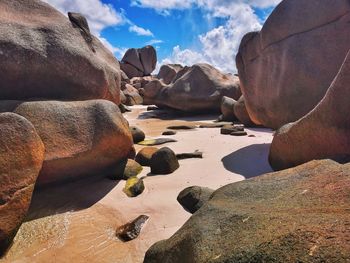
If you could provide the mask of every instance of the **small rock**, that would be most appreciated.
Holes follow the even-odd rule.
[[[239,132],[244,131],[244,127],[240,126],[229,125],[225,125],[225,126],[221,128],[221,134],[225,135],[229,135],[235,132]]]
[[[169,174],[173,172],[179,168],[179,163],[177,158],[175,154],[170,148],[166,147],[159,149],[156,153],[154,153],[151,159],[151,165],[150,163],[151,169],[151,173],[154,174]]]
[[[152,157],[154,153],[158,151],[159,149],[155,147],[146,147],[142,149],[141,149],[136,156],[135,161],[139,163],[140,165],[145,166],[150,166],[150,162]]]
[[[219,118],[224,121],[232,121],[236,120],[236,118],[234,112],[234,105],[236,102],[237,101],[233,99],[225,96],[223,96],[221,104],[221,110],[222,114]]]
[[[196,186],[191,187],[186,188],[180,192],[177,198],[177,200],[185,210],[193,214],[194,213],[206,202],[210,199],[210,195],[215,191],[209,188]]]
[[[145,188],[144,185],[143,180],[136,177],[132,177],[127,180],[124,188],[123,191],[128,197],[135,197],[139,195],[143,192]]]
[[[145,133],[140,129],[136,127],[132,126],[130,127],[130,131],[131,131],[134,143],[138,143],[142,141],[144,141],[145,137]]]
[[[197,158],[203,158],[203,153],[198,151],[196,151],[192,153],[184,153],[176,154],[177,159],[180,160],[184,159]]]
[[[257,137],[254,135],[250,135],[247,137]]]
[[[124,104],[120,104],[119,107],[119,108],[121,112],[121,113],[130,112],[131,112],[131,109],[125,105]]]
[[[152,146],[159,145],[171,142],[177,142],[177,140],[168,138],[159,138],[155,139],[151,139],[142,141],[137,144],[139,145],[148,146]]]
[[[143,227],[149,218],[149,217],[145,215],[141,215],[132,221],[118,228],[116,232],[116,236],[121,240],[125,242],[130,241],[138,237]]]
[[[147,107],[147,111],[159,110],[160,109],[156,106],[152,105]]]
[[[202,124],[198,127],[201,128],[221,128],[225,126],[226,125],[228,124],[226,123],[210,123],[208,124]]]
[[[177,132],[176,131],[168,130],[169,131],[165,131],[161,134],[167,136],[171,135],[175,135]]]
[[[192,125],[174,125],[176,126],[171,126],[167,127],[167,129],[174,130],[191,130],[196,128],[196,126]]]
[[[109,178],[113,180],[127,180],[132,177],[136,177],[139,173],[140,174],[143,169],[143,167],[137,162],[132,159],[128,159],[123,161],[118,164],[115,171]]]
[[[247,134],[247,132],[243,131],[235,131],[230,134],[232,136],[246,136]]]

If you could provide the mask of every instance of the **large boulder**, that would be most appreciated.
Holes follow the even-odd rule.
[[[239,81],[238,77],[228,74],[224,74],[215,68],[208,64],[197,64],[190,67],[186,67],[179,71],[176,77],[170,85],[166,85],[159,81],[150,83],[144,89],[143,93],[145,101],[160,106],[165,106],[186,112],[201,112],[212,111],[219,112],[223,95],[237,100],[241,95]]]
[[[128,123],[123,117],[117,105],[111,102],[104,100],[92,100],[88,101],[65,102],[51,101],[27,102],[19,103],[14,107],[11,103],[3,102],[0,108],[5,109],[4,104],[9,104],[8,109],[26,118],[33,124],[41,138],[45,146],[45,158],[43,166],[38,179],[38,184],[41,185],[79,178],[83,176],[96,175],[107,176],[114,173],[113,169],[117,168],[120,161],[128,158],[129,154],[133,151],[133,142]]]
[[[78,14],[71,13],[69,19],[46,3],[36,0],[1,0],[0,5],[0,100],[13,99],[26,100],[30,98],[43,98],[48,99],[71,100],[106,99],[119,104],[120,72],[119,63],[112,53],[95,37],[91,34],[85,18]]]
[[[281,127],[276,133],[273,140],[270,151],[269,160],[272,167],[277,170],[288,168],[316,159],[331,158],[340,161],[350,161],[350,106],[349,102],[350,92],[350,52],[349,52],[338,74],[322,100],[311,112],[299,120]]]
[[[163,81],[166,84],[170,84],[174,79],[179,71],[183,68],[181,65],[177,64],[168,64],[161,66],[161,67],[157,76],[158,79]]]
[[[22,222],[30,205],[33,189],[43,162],[45,149],[43,144],[33,125],[26,119],[14,113],[2,113],[0,116],[0,205],[0,256],[6,251]]]
[[[271,262],[347,262],[350,257],[349,227],[350,219],[350,164],[344,165],[328,160],[314,161],[296,168],[261,176],[248,180],[228,185],[214,192],[211,197],[170,239],[156,243],[147,251],[144,262],[149,263],[163,262],[172,263],[180,262],[184,263]]]
[[[139,77],[148,76],[155,70],[157,61],[157,57],[156,50],[151,46],[146,46],[139,49],[132,48],[127,50],[123,57],[121,61],[121,67],[122,69],[130,79],[134,77]]]
[[[267,127],[278,128],[287,123],[297,120],[312,110],[323,97],[339,69],[349,49],[350,33],[349,21],[350,17],[350,6],[348,0],[310,0],[306,1],[300,0],[285,0],[280,3],[267,20],[261,31],[247,34],[242,40],[236,60],[242,89],[250,117],[256,124],[262,124]]]
[[[257,125],[252,121],[247,110],[245,100],[243,96],[241,96],[241,97],[238,101],[234,103],[233,112],[234,110],[234,116],[243,124],[247,127],[252,127]]]

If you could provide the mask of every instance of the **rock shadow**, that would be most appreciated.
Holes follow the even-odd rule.
[[[226,156],[221,160],[224,166],[227,170],[237,174],[243,175],[247,179],[271,172],[273,171],[271,167],[268,162],[268,156],[271,143],[268,144],[254,144],[240,149]]]
[[[101,176],[94,176],[96,177],[85,178],[72,182],[51,186],[41,189],[36,188],[34,191],[31,204],[25,221],[29,221],[51,215],[63,213],[70,211],[78,211],[92,206],[108,194],[120,181],[112,180],[105,178],[101,178]]]

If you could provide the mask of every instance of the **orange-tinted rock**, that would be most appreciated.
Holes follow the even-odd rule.
[[[104,100],[87,101],[67,102],[49,101],[29,102],[19,103],[14,112],[26,118],[33,124],[41,138],[45,146],[45,158],[43,166],[38,179],[40,185],[75,179],[80,177],[93,175],[108,176],[121,160],[126,159],[133,150],[133,143],[132,138],[127,121],[123,117],[117,105],[111,102]]]
[[[14,113],[2,113],[0,116],[0,191],[0,256],[6,251],[22,222],[30,205],[33,189],[43,163],[45,148],[33,125],[26,119]]]
[[[350,244],[349,240],[350,232],[350,164],[342,165],[328,160],[311,162],[295,168],[275,173],[266,174],[252,179],[227,185],[214,192],[208,201],[169,239],[156,243],[147,251],[144,262],[149,263],[167,262],[167,263],[248,262],[347,262],[350,257]]]
[[[126,98],[125,104],[128,106],[139,105],[140,105],[143,103],[143,99],[140,95],[138,90],[136,88],[129,84],[126,84],[124,89],[123,92]]]
[[[158,151],[159,149],[155,147],[144,147],[144,148],[140,150],[137,154],[134,160],[143,166],[150,166],[150,162],[152,157],[154,153]]]
[[[277,170],[288,168],[316,159],[331,158],[340,161],[350,161],[350,106],[349,102],[350,94],[350,54],[349,52],[340,70],[325,96],[319,104],[308,114],[299,120],[281,127],[276,133],[271,146],[269,159],[272,167]]]
[[[338,71],[349,49],[350,33],[349,21],[350,17],[350,6],[348,0],[326,0],[322,1],[314,0],[303,1],[285,0],[280,3],[267,20],[259,33],[249,33],[242,40],[236,60],[242,89],[250,117],[256,124],[262,124],[267,127],[278,128],[287,123],[295,121],[302,117],[309,112],[320,102]]]
[[[79,14],[70,15],[71,21],[65,16],[44,2],[37,0],[2,0],[0,6],[0,99],[17,99],[24,100],[32,98],[38,98],[66,100],[106,99],[119,104],[120,74],[119,63],[112,53],[95,37],[91,34],[85,19]]]

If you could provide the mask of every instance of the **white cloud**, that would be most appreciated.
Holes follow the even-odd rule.
[[[235,57],[239,47],[240,42],[243,36],[248,32],[259,30],[261,26],[259,19],[254,13],[253,9],[247,4],[242,3],[233,5],[230,8],[230,15],[227,21],[224,25],[217,27],[206,33],[198,36],[200,42],[200,46],[198,50],[182,49],[178,46],[174,47],[172,54],[161,62],[161,64],[170,63],[179,63],[185,65],[192,65],[196,63],[206,62],[225,72],[236,72]],[[224,12],[217,9],[216,12]],[[216,13],[217,16],[220,13]]]
[[[151,40],[147,42],[146,41],[146,45],[151,45],[164,43],[164,41],[159,39],[153,39]]]
[[[137,35],[144,36],[152,36],[152,37],[154,36],[152,32],[148,29],[145,29],[134,24],[133,24],[129,27],[129,31],[132,32],[136,33]]]
[[[112,5],[102,3],[100,0],[43,0],[50,4],[61,12],[66,15],[69,11],[73,12],[77,12],[83,14],[87,19],[89,23],[89,27],[93,34],[99,36],[101,31],[107,27],[120,25],[124,23],[124,19],[122,14],[117,12]]]

